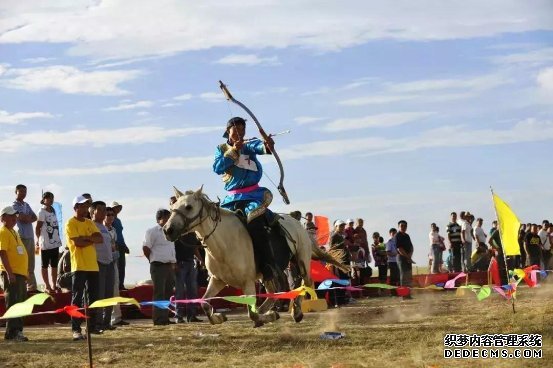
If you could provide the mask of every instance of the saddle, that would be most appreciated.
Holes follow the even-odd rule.
[[[269,243],[267,246],[270,247],[274,263],[281,271],[287,268],[292,255],[287,239],[289,237],[288,232],[284,229],[280,223],[281,216],[270,211],[267,211],[263,216],[265,224],[264,228],[266,230]],[[233,211],[246,229],[247,229],[247,215],[240,209]]]

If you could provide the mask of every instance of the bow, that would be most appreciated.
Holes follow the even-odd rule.
[[[219,81],[221,90],[222,90],[227,100],[228,100],[236,104],[246,111],[255,123],[265,143],[269,141],[269,137],[264,130],[258,120],[252,112],[244,104],[237,100],[233,97],[225,84],[221,81]],[[289,198],[283,185],[284,175],[284,171],[282,163],[274,147],[270,150],[272,154],[276,160],[280,170],[280,180],[277,188],[282,197],[285,204],[290,204]]]

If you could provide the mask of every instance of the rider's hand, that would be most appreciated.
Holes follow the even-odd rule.
[[[239,140],[235,142],[234,142],[233,146],[239,153],[244,144],[244,141],[241,139]]]
[[[266,140],[264,142],[266,149],[272,152],[275,143],[272,137],[268,136]]]

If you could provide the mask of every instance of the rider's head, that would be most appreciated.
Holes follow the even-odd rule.
[[[237,141],[243,138],[245,134],[246,120],[240,117],[232,117],[227,123],[226,130],[222,137],[229,139],[233,141]]]

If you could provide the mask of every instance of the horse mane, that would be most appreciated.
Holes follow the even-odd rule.
[[[218,197],[218,202],[214,202],[214,201],[210,199],[208,195],[202,192],[201,194],[200,201],[202,201],[205,207],[211,210],[212,209],[217,208],[220,214],[223,215],[231,215],[235,216],[234,212],[221,207],[220,206],[220,200]],[[194,195],[197,193],[193,190],[189,190],[184,193],[186,195]]]

